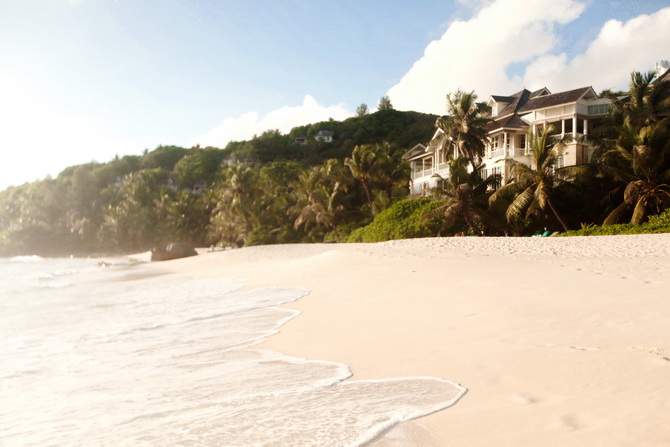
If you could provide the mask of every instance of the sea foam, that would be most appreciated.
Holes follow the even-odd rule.
[[[347,380],[352,375],[347,365],[326,361],[306,360],[252,347],[275,332],[299,312],[275,307],[305,297],[307,289],[271,287],[245,290],[241,279],[196,280],[155,277],[132,281],[100,281],[120,273],[109,269],[92,274],[80,265],[53,261],[52,272],[66,272],[73,285],[65,289],[31,289],[26,282],[20,296],[8,296],[0,321],[0,445],[101,445],[324,446],[359,446],[369,442],[398,423],[438,411],[456,403],[466,389],[445,380],[421,377],[368,381]]]

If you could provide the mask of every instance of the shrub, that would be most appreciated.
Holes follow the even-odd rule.
[[[425,198],[420,199],[406,199],[397,202],[377,216],[371,224],[355,230],[347,237],[347,242],[378,242],[395,239],[427,237],[435,236],[445,220],[442,216],[429,219],[423,219],[425,213],[439,206],[440,202]]]
[[[275,243],[275,236],[272,232],[270,227],[266,226],[262,226],[252,230],[249,234],[244,246],[264,245],[273,244]]]
[[[650,216],[648,222],[638,225],[629,223],[625,224],[619,224],[603,226],[583,225],[581,230],[570,231],[557,236],[586,236],[634,234],[670,233],[670,210],[667,210],[658,215]]]

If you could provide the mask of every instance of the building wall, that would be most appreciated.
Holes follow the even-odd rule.
[[[607,99],[583,99],[576,102],[532,111],[520,117],[529,125],[525,131],[511,129],[503,130],[499,129],[491,133],[483,156],[484,168],[483,172],[487,175],[498,173],[502,178],[502,184],[506,184],[511,178],[509,165],[505,160],[510,159],[527,164],[531,163],[527,147],[528,135],[530,131],[539,132],[547,125],[553,125],[558,134],[573,135],[577,137],[588,134],[606,114],[607,106],[612,102]],[[424,170],[420,174],[413,169],[413,179],[411,190],[412,195],[427,195],[436,184],[438,179],[430,177],[436,172],[446,178],[449,170],[443,168],[444,160],[436,160],[439,155],[439,150],[429,156],[432,157],[430,172]],[[593,152],[593,147],[574,141],[568,144],[559,162],[559,167],[588,163]],[[502,136],[507,133],[507,142]]]

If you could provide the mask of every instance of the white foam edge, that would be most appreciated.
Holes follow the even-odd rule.
[[[26,263],[45,262],[45,258],[42,257],[37,255],[25,255],[21,256],[15,256],[10,258],[10,262],[22,263]]]
[[[377,441],[401,423],[410,421],[430,415],[446,409],[454,405],[467,393],[468,389],[455,382],[435,377],[419,376],[410,376],[401,378],[381,379],[353,381],[346,383],[368,383],[398,381],[425,380],[436,381],[448,384],[454,387],[459,391],[458,395],[453,398],[442,403],[430,406],[424,410],[401,414],[401,412],[396,413],[399,417],[386,423],[375,426],[363,433],[352,443],[348,444],[343,447],[363,447],[368,446]]]
[[[292,387],[279,391],[247,394],[233,398],[221,400],[224,403],[231,403],[265,397],[276,397],[294,394],[298,394],[315,389],[342,385],[345,381],[353,376],[349,366],[341,362],[337,362],[324,360],[311,360],[287,355],[276,351],[265,349],[255,349],[256,351],[272,353],[276,356],[276,361],[301,365],[315,365],[313,364],[332,366],[336,367],[334,375],[330,377],[313,381],[310,385],[296,387]]]
[[[263,306],[250,308],[221,315],[228,315],[241,313],[263,309],[278,309],[286,313],[287,315],[278,320],[274,326],[264,331],[257,336],[249,339],[243,342],[227,346],[223,351],[224,352],[237,349],[248,348],[260,344],[273,335],[280,333],[280,328],[289,321],[299,316],[302,312],[297,310],[278,308],[279,305]],[[257,349],[259,351],[263,351],[276,352],[284,356],[286,355],[276,351]],[[305,294],[300,297],[306,296],[310,291],[306,289],[302,289],[308,292]],[[296,298],[296,300],[286,302],[281,304],[295,301],[300,298]]]

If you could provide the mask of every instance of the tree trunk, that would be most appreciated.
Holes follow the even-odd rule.
[[[555,208],[553,204],[553,203],[549,197],[547,197],[547,203],[555,216],[563,227],[566,232],[570,230],[567,225],[563,219],[559,214]]]
[[[365,192],[370,208],[371,213],[374,218],[376,215],[374,208],[373,201],[370,189],[367,183],[367,181],[363,180],[361,182]]]

